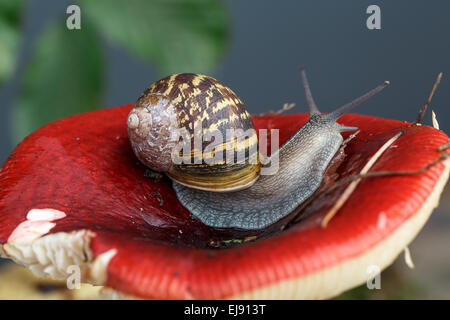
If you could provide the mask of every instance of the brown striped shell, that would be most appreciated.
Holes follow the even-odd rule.
[[[251,118],[244,105],[233,91],[215,79],[204,75],[192,74],[175,74],[155,82],[140,96],[128,117],[128,131],[133,151],[142,163],[154,170],[164,172],[174,181],[193,188],[212,191],[235,191],[249,187],[258,179],[260,168],[257,136]]]

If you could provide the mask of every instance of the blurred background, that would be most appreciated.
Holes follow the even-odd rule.
[[[143,90],[153,82],[171,73],[188,72],[209,74],[232,88],[244,102],[251,114],[279,109],[286,101],[298,104],[291,112],[305,112],[304,96],[301,88],[298,65],[305,66],[317,104],[322,111],[327,112],[351,100],[385,80],[390,80],[390,87],[358,108],[357,113],[409,121],[415,120],[439,72],[443,72],[444,76],[430,106],[436,113],[441,129],[450,133],[450,2],[445,0],[425,1],[315,1],[167,0],[66,1],[58,0],[0,0],[0,165],[4,162],[15,146],[28,134],[49,122],[72,114],[134,102]],[[416,268],[408,269],[401,254],[393,266],[382,273],[382,290],[369,290],[364,286],[350,291],[338,298],[388,299],[417,298],[450,299],[450,191],[447,186],[440,204],[423,230],[409,247]],[[89,287],[85,294],[68,294],[60,284],[33,279],[26,270],[0,260],[0,298],[88,298],[96,296],[97,291]],[[381,30],[370,30],[366,27],[367,7],[374,4],[381,8]],[[81,10],[81,30],[67,30],[67,7],[75,3]],[[427,112],[424,123],[431,124],[431,114]]]

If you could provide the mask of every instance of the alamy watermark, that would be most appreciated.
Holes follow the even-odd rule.
[[[80,30],[81,28],[81,10],[79,6],[77,5],[69,5],[66,10],[66,13],[70,15],[67,17],[66,22],[67,29],[72,30]]]
[[[367,267],[366,272],[369,276],[368,281],[367,279],[366,285],[369,290],[380,289],[381,289],[381,268],[377,265],[371,265]]]
[[[379,6],[377,5],[371,5],[367,7],[366,13],[371,15],[366,19],[366,25],[369,30],[374,30],[374,29],[378,30],[381,29],[381,10]]]
[[[68,276],[66,280],[66,285],[69,290],[77,290],[81,288],[81,270],[79,266],[77,265],[69,265],[66,270]]]

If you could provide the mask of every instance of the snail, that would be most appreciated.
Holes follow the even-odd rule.
[[[358,130],[356,127],[348,127],[335,122],[339,117],[382,90],[390,83],[386,81],[360,97],[328,114],[322,114],[314,102],[304,70],[301,67],[301,76],[309,113],[309,119],[297,132],[262,164],[258,154],[257,139],[251,118],[244,105],[232,90],[211,77],[194,74],[175,74],[155,82],[141,95],[128,115],[127,122],[129,137],[133,151],[143,164],[154,170],[166,173],[173,181],[173,187],[180,202],[193,216],[207,226],[224,229],[229,228],[248,230],[262,229],[273,224],[291,213],[318,189],[322,181],[324,171],[343,143],[341,132]],[[207,134],[214,130],[223,133],[229,128],[254,131],[241,140],[231,139],[217,142],[219,153],[225,150],[225,145],[231,146],[231,159],[235,160],[238,152],[245,153],[241,160],[230,163],[226,161],[207,161],[214,152],[205,157],[205,143],[198,145],[190,141],[191,152],[187,155],[187,163],[173,163],[173,154],[180,154],[176,144],[180,141],[179,131],[181,127],[190,137],[195,139],[195,124],[201,124],[200,133]],[[261,176],[261,169],[268,165],[275,156],[279,159],[278,169],[275,174]]]

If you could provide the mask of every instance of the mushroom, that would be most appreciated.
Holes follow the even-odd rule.
[[[132,104],[120,107],[80,114],[51,123],[33,133],[17,146],[0,171],[0,255],[27,267],[40,277],[47,275],[56,279],[65,279],[73,274],[73,267],[78,268],[83,282],[106,286],[120,293],[141,298],[174,299],[214,299],[231,298],[272,299],[329,298],[367,281],[370,276],[367,272],[374,266],[382,270],[393,262],[419,232],[436,206],[449,174],[450,163],[438,149],[450,140],[443,132],[428,126],[353,114],[344,115],[339,122],[360,128],[359,134],[348,142],[344,151],[346,155],[336,168],[327,175],[331,184],[359,173],[373,155],[391,138],[401,132],[401,136],[382,153],[369,172],[382,171],[416,173],[362,179],[331,220],[324,227],[322,221],[345,188],[345,184],[328,192],[325,184],[317,200],[310,203],[295,220],[275,230],[265,230],[251,237],[235,232],[220,232],[200,223],[179,203],[168,178],[146,174],[146,169],[135,157],[129,143],[126,128],[126,120]],[[282,144],[307,120],[307,114],[254,116],[255,128],[279,128]]]

